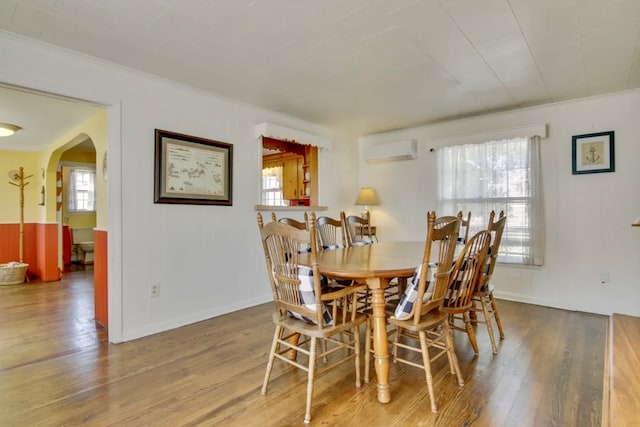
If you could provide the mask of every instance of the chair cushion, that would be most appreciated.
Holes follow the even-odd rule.
[[[332,250],[344,248],[343,247],[341,244],[330,244],[328,245],[323,245],[322,248],[324,250]]]
[[[495,292],[494,291],[494,285],[490,283],[486,283],[486,284],[482,286],[481,291],[487,293],[487,294]]]
[[[313,269],[305,266],[298,266],[298,276],[301,283],[299,288],[300,298],[306,308],[310,310],[317,311],[317,305],[315,295],[313,277]],[[333,321],[331,313],[323,303],[323,321],[325,325],[331,325]],[[294,312],[290,312],[291,316],[310,323],[317,324],[315,320],[306,317]],[[320,279],[322,288],[325,288],[329,286],[329,282],[327,278],[321,275]]]
[[[352,242],[352,246],[361,246],[370,245],[374,243],[374,241],[371,237],[367,236],[364,236],[359,240]]]
[[[394,313],[394,317],[399,320],[408,320],[412,315],[414,304],[417,298],[422,264],[420,264],[416,269],[412,278],[411,278],[405,291],[401,297]],[[427,288],[423,297],[423,302],[429,301],[433,293],[433,287],[435,282],[431,277],[427,277],[428,283]],[[434,269],[434,266],[430,266],[428,274],[432,273]]]

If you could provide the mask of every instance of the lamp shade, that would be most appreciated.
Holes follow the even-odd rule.
[[[376,192],[373,188],[361,188],[359,192],[356,200],[354,205],[370,206],[379,205],[380,201]]]

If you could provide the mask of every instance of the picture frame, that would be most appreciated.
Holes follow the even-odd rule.
[[[614,131],[609,131],[572,136],[572,175],[611,172],[615,171]]]
[[[221,205],[232,206],[233,148],[232,144],[164,130],[155,129],[155,162],[154,203]]]

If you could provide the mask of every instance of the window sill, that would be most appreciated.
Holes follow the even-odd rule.
[[[326,211],[328,208],[325,206],[280,206],[258,205],[254,205],[254,210],[259,211]]]

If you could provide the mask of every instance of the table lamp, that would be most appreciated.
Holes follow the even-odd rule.
[[[376,192],[373,188],[360,188],[355,204],[359,206],[364,206],[364,209],[362,213],[362,217],[365,218],[369,217],[368,205],[369,206],[379,205],[380,202]]]

